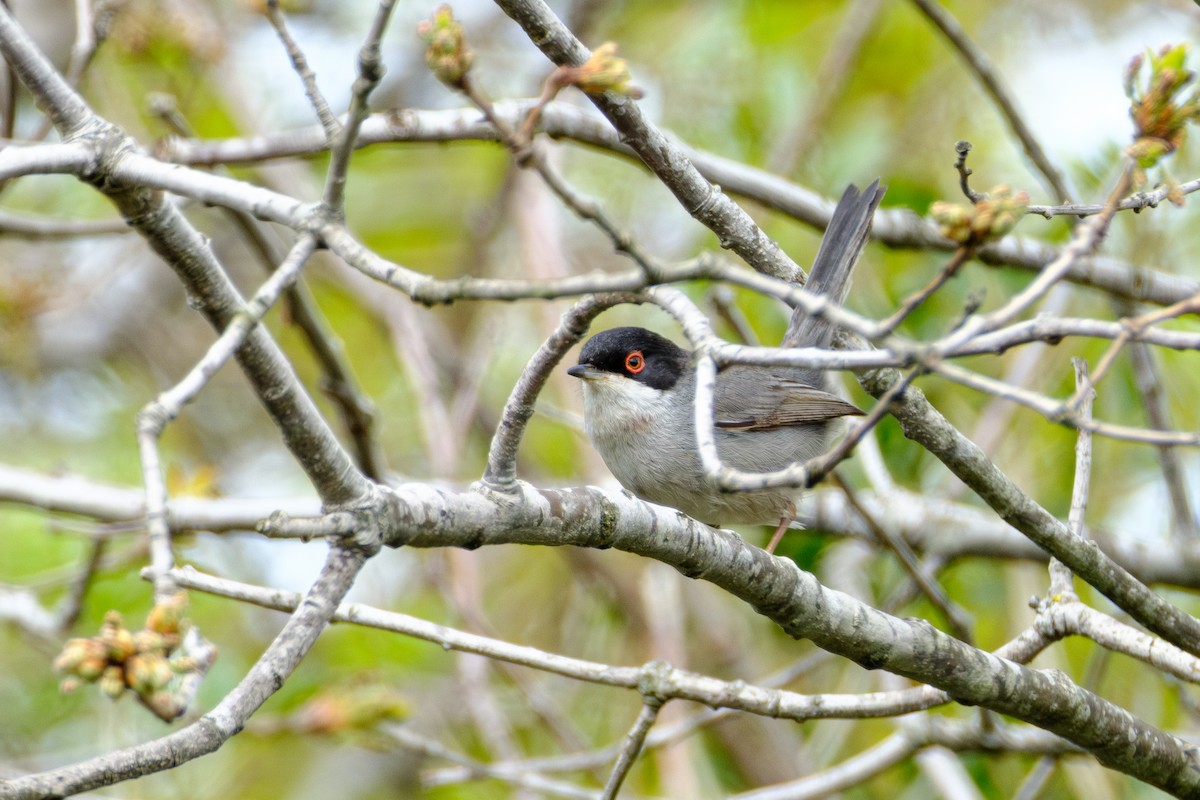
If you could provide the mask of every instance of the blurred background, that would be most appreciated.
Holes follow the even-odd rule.
[[[651,118],[692,146],[774,172],[829,197],[878,177],[889,187],[884,206],[924,213],[935,199],[960,200],[953,143],[969,139],[975,190],[1005,183],[1054,204],[1001,117],[943,38],[911,4],[875,0],[580,2],[551,3],[585,43],[618,42]],[[134,425],[138,409],[183,376],[214,339],[174,277],[96,191],[70,177],[37,176],[4,185],[0,212],[101,225],[100,234],[40,237],[0,232],[0,462],[134,488],[141,484]],[[502,667],[398,636],[346,627],[332,629],[246,731],[211,757],[98,794],[107,797],[398,797],[424,783],[429,797],[519,797],[504,781],[437,782],[442,761],[421,757],[364,724],[316,736],[302,724],[316,703],[376,690],[406,726],[482,761],[575,751],[618,742],[640,706],[634,695]],[[623,553],[508,547],[474,551],[384,551],[367,567],[350,599],[569,655],[630,666],[656,658],[721,678],[754,680],[814,654],[714,588]],[[465,485],[480,476],[491,434],[514,380],[570,301],[468,302],[427,309],[323,256],[304,275],[378,414],[378,437],[393,479]],[[360,240],[386,258],[432,276],[550,277],[630,266],[596,228],[577,219],[496,143],[377,144],[354,154],[347,193],[347,221]],[[160,111],[168,105],[198,139],[246,137],[315,125],[298,78],[256,2],[129,1],[110,4],[111,29],[79,85],[92,107],[152,149],[173,131]],[[956,2],[946,5],[1007,80],[1028,123],[1082,202],[1102,202],[1131,133],[1121,79],[1130,57],[1165,43],[1197,40],[1200,8],[1188,1]],[[713,797],[813,772],[866,748],[891,731],[892,722],[823,721],[801,725],[735,717],[645,757],[630,779],[630,796]],[[6,772],[44,769],[161,735],[168,729],[129,701],[113,704],[91,689],[61,696],[50,662],[62,644],[0,625],[0,759]],[[174,496],[288,497],[312,493],[236,368],[227,367],[167,431],[162,454]],[[59,601],[99,537],[109,541],[73,636],[92,635],[110,607],[139,624],[152,603],[142,533],[0,503],[0,583],[32,590],[46,607]],[[922,380],[931,401],[1041,504],[1065,519],[1070,499],[1074,435],[1030,412],[931,378]],[[551,146],[553,162],[657,257],[674,263],[719,246],[652,176],[622,158],[564,141]],[[1158,461],[1152,448],[1098,439],[1088,524],[1150,545],[1176,535]],[[615,485],[581,432],[579,387],[560,371],[547,388],[521,448],[519,476],[539,486]],[[995,648],[1029,623],[1028,596],[1046,591],[1042,564],[963,558],[941,572],[945,590],[974,616],[977,644]],[[179,542],[178,560],[229,578],[295,590],[307,589],[325,555],[325,545],[269,542],[251,534],[198,534]],[[334,111],[344,111],[373,2],[297,1],[282,5]],[[1188,690],[1071,640],[1040,658],[1156,725],[1194,724]],[[537,96],[550,65],[513,22],[487,1],[454,3],[475,54],[475,80],[496,99]],[[283,615],[193,593],[190,616],[221,649],[198,706],[209,709],[245,672],[282,625]],[[780,550],[830,584],[882,606],[907,580],[892,558],[858,542],[813,531],[787,536]],[[435,5],[401,0],[384,44],[388,75],[372,99],[376,110],[460,108],[467,103],[428,74],[415,27]],[[1191,205],[1117,218],[1105,253],[1154,270],[1196,276],[1197,214]],[[931,279],[948,256],[874,246],[860,266],[849,306],[878,319]],[[912,338],[939,336],[973,301],[992,308],[1029,281],[1029,272],[972,264],[904,325]],[[967,361],[970,367],[1056,397],[1072,390],[1071,356],[1098,357],[1106,342],[1075,343]],[[876,434],[886,467],[899,486],[979,506],[942,467],[885,421]],[[253,247],[224,210],[189,205],[185,213],[207,236],[245,294],[266,275]],[[1080,759],[1063,761],[1040,797],[1154,797],[1156,792]],[[319,199],[327,160],[317,157],[217,168],[307,201]],[[12,10],[56,63],[66,66],[76,31],[70,2],[14,0]],[[832,658],[817,658],[789,688],[805,692],[869,692],[898,684]],[[1179,429],[1196,429],[1200,374],[1177,353],[1157,353],[1167,405]],[[962,761],[983,797],[1012,797],[1037,758],[965,754]],[[799,264],[811,262],[820,232],[749,201],[742,204]],[[844,795],[856,798],[931,797],[928,780],[908,761]],[[1100,388],[1096,417],[1145,425],[1130,370],[1122,368]],[[330,418],[316,361],[286,315],[274,311],[267,323]],[[737,290],[728,297],[764,344],[778,342],[787,313],[778,303]],[[1048,302],[1062,314],[1116,318],[1108,297],[1077,288],[1055,292]],[[648,307],[610,310],[596,325],[641,324],[681,338],[666,316]],[[1060,244],[1070,232],[1065,220],[1025,219],[1016,235]],[[15,139],[37,136],[43,118],[19,92]],[[1182,181],[1196,176],[1200,160],[1190,144],[1167,167]],[[1193,498],[1200,484],[1195,454],[1181,453]],[[893,611],[943,621],[920,599]],[[697,283],[685,289],[709,308],[715,287]],[[697,710],[675,703],[665,716],[682,719]],[[862,466],[853,459],[844,474],[863,483]],[[1196,613],[1193,595],[1171,598]],[[591,106],[570,90],[560,101]],[[741,531],[760,544],[770,531]]]

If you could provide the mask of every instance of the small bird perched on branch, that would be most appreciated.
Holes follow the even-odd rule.
[[[592,443],[623,487],[644,500],[673,507],[705,523],[780,523],[768,549],[772,549],[794,518],[796,490],[778,489],[743,492],[723,492],[704,476],[695,435],[694,404],[696,381],[691,352],[660,335],[640,327],[621,327],[595,334],[582,348],[578,362],[567,373],[583,381],[585,427]],[[829,449],[843,417],[864,412],[830,392],[826,371],[812,368],[732,365],[717,373],[714,401],[714,437],[722,464],[747,472],[771,472],[822,454]],[[885,191],[876,180],[862,194],[851,184],[836,206],[811,270],[807,288],[842,303],[848,291],[853,270],[866,243],[872,218]],[[794,309],[781,347],[828,347],[833,339],[834,324]]]

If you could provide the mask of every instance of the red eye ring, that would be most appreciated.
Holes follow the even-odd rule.
[[[646,366],[646,362],[642,351],[637,350],[629,353],[625,359],[625,368],[628,373],[636,375],[642,372]]]

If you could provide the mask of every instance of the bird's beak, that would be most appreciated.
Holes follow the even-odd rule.
[[[585,380],[593,379],[601,376],[604,372],[589,364],[581,363],[570,367],[567,371],[568,375]]]

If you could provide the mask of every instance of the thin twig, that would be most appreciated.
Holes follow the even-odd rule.
[[[132,154],[115,167],[123,179],[163,189],[209,203],[233,206],[295,228],[304,228],[311,212],[304,204],[240,182],[219,182],[202,172],[172,169],[152,159]],[[826,225],[834,203],[818,194],[742,164],[691,149],[682,150],[691,164],[727,191],[745,195],[812,225]],[[1168,304],[1197,292],[1197,281],[1108,257],[1072,258],[1063,275],[1066,280],[1141,302]],[[957,245],[939,234],[935,225],[906,211],[877,211],[871,236],[892,247],[953,251]],[[418,120],[441,113],[450,120],[439,135],[392,134],[396,127],[407,129],[403,120],[378,119],[373,141],[451,141],[469,138],[496,140],[496,130],[472,111],[416,112]],[[1061,248],[1012,235],[979,249],[978,258],[987,265],[1008,265],[1036,272],[1059,259]],[[374,256],[380,265],[377,273],[390,275],[388,282],[400,286],[420,281],[420,289],[411,296],[421,302],[437,304],[480,295],[470,279],[439,282],[426,275],[405,276],[404,268]],[[565,135],[628,155],[617,134],[574,110],[551,105],[556,123]],[[535,283],[518,280],[504,297],[543,297],[549,294]],[[516,114],[528,106],[514,102],[505,106],[505,120],[520,121]],[[353,257],[355,266],[362,269],[365,256],[357,247],[342,257]],[[628,289],[628,283],[617,286],[596,287],[593,291]],[[318,136],[311,148],[317,152],[324,151]],[[1189,191],[1200,189],[1200,180],[1187,183]],[[348,236],[332,229],[321,234]]]
[[[121,748],[79,763],[14,778],[5,782],[4,789],[14,796],[69,796],[169,769],[213,752],[244,727],[246,720],[283,685],[315,643],[367,560],[363,550],[335,546],[331,549],[322,571],[303,599],[297,598],[294,611],[280,632],[242,679],[203,717],[159,738],[129,747]]]
[[[1096,367],[1093,371],[1092,384],[1097,384],[1115,364],[1122,348],[1147,326],[1155,324],[1187,314],[1193,314],[1200,310],[1200,291],[1169,306],[1151,311],[1137,317],[1126,318],[1121,322],[1125,330],[1119,336],[1115,337],[1112,343],[1099,360]],[[1074,409],[1082,400],[1082,395],[1078,390],[1068,405]]]
[[[286,318],[300,329],[323,371],[320,386],[331,399],[338,410],[354,448],[356,465],[366,478],[381,481],[386,471],[386,461],[375,430],[376,414],[374,405],[360,387],[343,347],[324,317],[302,278],[298,278],[285,292]],[[227,206],[221,206],[234,222],[269,274],[285,257],[278,239],[272,235],[267,226],[247,212]],[[192,128],[173,103],[155,106],[163,122],[182,135],[190,134]]]
[[[1164,431],[1172,429],[1171,419],[1162,387],[1161,376],[1153,354],[1147,346],[1140,342],[1131,342],[1127,348],[1133,369],[1135,385],[1142,400],[1149,426],[1153,429]],[[1172,529],[1175,535],[1186,541],[1200,539],[1200,533],[1191,503],[1184,468],[1176,451],[1169,447],[1158,447],[1157,454],[1172,510]],[[1119,303],[1120,308],[1128,311],[1128,303]]]
[[[1034,626],[1043,636],[1055,641],[1071,636],[1086,637],[1108,652],[1120,653],[1143,662],[1159,672],[1193,684],[1200,684],[1200,658],[1160,639],[1084,604],[1072,593],[1048,597],[1035,606],[1038,613]]]
[[[658,693],[666,697],[696,701],[714,708],[729,708],[767,716],[795,719],[883,717],[923,710],[948,702],[948,695],[926,686],[865,694],[804,694],[740,681],[725,681],[683,670],[659,668]],[[471,653],[599,685],[640,690],[646,678],[646,667],[627,667],[579,659],[458,630],[404,614],[386,611],[355,602],[339,607],[331,619],[397,633],[428,641],[448,650]],[[298,594],[247,584],[204,574],[189,567],[173,569],[172,577],[182,587],[282,611],[292,611],[302,599]],[[1014,658],[1012,642],[996,651],[1001,657]]]
[[[1035,392],[1023,389],[953,364],[942,362],[931,367],[930,371],[964,386],[1021,404],[1037,412],[1050,421],[1077,429],[1084,429],[1115,440],[1136,442],[1156,446],[1177,446],[1200,447],[1200,431],[1160,431],[1152,429],[1140,428],[1084,418],[1070,408],[1070,403],[1066,401],[1057,401]]]
[[[935,0],[912,0],[913,4],[935,25],[958,52],[989,95],[1014,134],[1056,198],[1061,201],[1067,201],[1071,196],[1061,172],[1051,161],[1024,120],[1000,75],[983,51],[968,36],[957,20]]]
[[[376,481],[382,480],[387,471],[387,463],[376,428],[377,412],[373,402],[363,389],[339,338],[331,328],[302,276],[285,293],[285,318],[299,329],[322,370],[319,386],[337,410],[353,448],[356,464],[365,476]],[[226,209],[265,268],[270,270],[285,257],[278,242],[264,224],[243,212]]]
[[[892,552],[918,589],[943,616],[954,635],[962,641],[973,644],[972,621],[969,614],[949,598],[933,576],[927,573],[910,546],[893,532],[858,501],[857,495],[835,470],[831,475],[832,481],[845,495],[851,506],[874,533],[879,543]]]
[[[91,543],[87,560],[82,569],[70,584],[68,592],[57,610],[59,630],[64,632],[73,627],[82,612],[87,593],[102,565],[110,540],[106,538],[96,538]]]
[[[1085,538],[1084,518],[1088,502],[1092,454],[1092,433],[1085,428],[1079,428],[1075,449],[1076,463],[1068,522],[1070,535],[1081,538]],[[1073,578],[1070,569],[1053,557],[1049,562],[1050,580],[1050,592],[1053,599],[1074,597]],[[1082,359],[1073,359],[1077,391],[1084,394],[1078,413],[1083,420],[1090,420],[1092,405],[1095,393],[1088,375],[1087,363]]]
[[[1071,535],[1078,537],[1085,537],[1084,519],[1089,501],[1089,491],[1092,462],[1092,435],[1085,429],[1081,429],[1077,438],[1075,451],[1076,467],[1073,483],[1072,498],[1068,521],[1068,525]],[[1082,359],[1074,359],[1075,381],[1079,391],[1083,392],[1084,396],[1079,412],[1082,419],[1086,421],[1091,417],[1092,407],[1095,397],[1088,374],[1087,362]]]
[[[939,342],[939,350],[945,352],[974,336],[994,329],[1010,322],[1037,302],[1056,284],[1062,279],[1075,263],[1093,253],[1104,239],[1120,200],[1128,191],[1132,183],[1135,166],[1128,162],[1109,194],[1105,211],[1078,226],[1071,241],[1053,262],[1047,264],[1033,281],[999,308],[987,314],[971,316],[952,334]]]
[[[966,166],[967,157],[972,148],[971,143],[965,140],[959,140],[955,145],[957,157],[954,165],[960,179],[960,188],[965,197],[973,204],[977,204],[986,197],[973,190],[969,184],[969,177],[973,174],[973,170]]]
[[[956,276],[961,268],[973,256],[973,248],[962,247],[955,251],[951,259],[927,286],[907,297],[895,312],[879,323],[879,329],[886,334],[893,332],[908,316],[951,279]]]
[[[830,451],[807,462],[802,466],[808,474],[808,481],[811,485],[830,473],[836,466],[851,455],[859,443],[879,424],[892,408],[893,403],[898,402],[912,381],[920,374],[918,370],[911,370],[887,392],[880,397],[865,417],[854,421],[845,435]]]
[[[606,309],[618,303],[636,301],[636,297],[624,295],[599,295],[585,298],[565,313],[559,326],[531,358],[514,387],[506,404],[489,448],[487,466],[482,479],[484,483],[500,491],[510,490],[515,482],[515,458],[525,427],[534,412],[537,397],[553,369],[559,362],[566,351],[581,339],[592,319]]]
[[[473,693],[482,689],[486,691],[484,703],[490,706],[497,706],[501,704],[487,683],[484,667],[496,670],[509,680],[521,693],[524,701],[556,737],[561,748],[568,751],[584,749],[585,744],[574,724],[562,711],[539,683],[532,680],[529,672],[504,659],[478,659],[469,668],[478,671],[480,686],[464,685],[464,693]],[[434,578],[441,595],[450,599],[456,612],[464,619],[472,634],[499,639],[486,613],[486,601],[482,594],[483,579],[480,574],[480,563],[468,554],[451,551],[447,555],[450,574],[438,573]],[[512,734],[506,721],[501,718],[495,726],[503,732],[504,749],[496,748],[510,760]],[[481,731],[480,736],[490,741],[498,737],[495,732]],[[464,671],[469,667],[464,658],[459,660],[459,669]],[[603,779],[604,772],[596,770],[597,779]]]
[[[602,800],[612,800],[616,798],[622,784],[644,746],[648,734],[655,722],[663,704],[661,700],[648,696],[643,698],[643,702],[638,716],[633,725],[626,735],[625,740],[611,774],[600,796]]]
[[[759,347],[760,342],[756,333],[749,320],[736,303],[734,294],[728,286],[718,285],[708,291],[706,298],[711,305],[717,318],[723,320],[735,333],[737,338],[741,343]]]
[[[163,157],[173,162],[195,165],[237,164],[316,155],[327,150],[323,130],[317,127],[225,139],[178,139],[163,143]],[[819,196],[773,173],[680,144],[697,169],[727,190],[812,224],[820,224]],[[366,124],[356,147],[382,143],[473,141],[498,141],[496,130],[471,109],[424,110],[406,109],[376,114]],[[568,103],[553,102],[540,111],[540,130],[556,139],[572,140],[627,157],[635,156],[631,149],[620,142],[619,134],[595,115]],[[892,246],[954,248],[934,236],[932,228],[904,228],[888,221],[896,214],[885,210],[876,224],[875,238]],[[1136,211],[1158,207],[1171,196],[1187,196],[1200,190],[1200,178],[1130,194],[1120,202],[1120,211]],[[1029,213],[1050,218],[1061,216],[1087,217],[1103,212],[1103,203],[1063,203],[1054,205],[1029,204]],[[493,107],[512,129],[519,128],[539,98],[498,100]],[[1015,257],[1034,243],[1027,241],[1008,253]]]
[[[779,784],[763,789],[733,795],[730,800],[813,800],[820,797],[827,797],[860,785],[870,778],[899,763],[919,750],[921,743],[902,733],[895,733],[873,746],[843,760],[835,766],[814,773],[797,780]]]
[[[122,4],[119,0],[85,0],[74,0],[76,34],[71,48],[69,60],[64,73],[67,84],[76,90],[80,85],[84,75],[94,59],[99,47],[107,37],[110,27]],[[43,141],[54,127],[49,117],[42,119],[37,129],[31,138],[36,141]]]
[[[1019,786],[1012,800],[1037,800],[1049,780],[1053,775],[1054,771],[1058,764],[1059,759],[1053,756],[1047,756],[1040,757],[1033,767]]]
[[[315,248],[315,239],[305,236],[300,239],[277,270],[262,286],[248,305],[247,311],[235,318],[192,370],[172,388],[162,393],[138,413],[138,439],[146,497],[146,518],[151,550],[156,600],[163,601],[175,594],[175,587],[168,574],[173,566],[168,519],[168,491],[159,459],[158,442],[167,424],[176,418],[185,404],[193,399],[224,364],[230,360],[246,340],[250,333],[283,292],[295,279]]]
[[[647,253],[633,236],[612,220],[599,202],[579,192],[555,169],[534,140],[530,139],[532,112],[527,118],[520,132],[514,132],[497,113],[491,100],[468,73],[461,80],[461,90],[484,114],[500,134],[500,138],[513,154],[517,165],[535,170],[560,200],[581,218],[594,224],[612,241],[616,251],[628,255],[650,278],[658,273],[656,260]]]
[[[129,225],[119,220],[74,220],[38,217],[5,211],[0,211],[0,231],[6,237],[36,239],[59,239],[79,237],[89,238],[104,235],[121,235],[130,233]]]
[[[295,71],[302,81],[306,96],[324,130],[327,142],[331,149],[342,129],[342,125],[332,111],[316,83],[316,76],[311,68],[303,51],[289,31],[285,15],[279,5],[279,0],[267,0],[264,9],[267,18],[282,43]]]
[[[791,281],[804,282],[806,273],[757,224],[748,213],[699,172],[680,146],[648,120],[635,100],[610,91],[586,96],[610,121],[625,143],[676,197],[681,207],[715,234],[722,246],[733,251],[757,271]],[[593,55],[562,23],[545,3],[522,0],[497,0],[497,5],[523,28],[528,36],[555,65],[580,66]]]
[[[331,143],[329,165],[326,175],[323,202],[325,208],[336,216],[341,217],[345,200],[345,188],[350,161],[363,123],[370,113],[369,100],[370,95],[382,79],[385,72],[381,54],[380,45],[394,7],[394,0],[379,0],[377,10],[358,54],[358,74],[351,88],[351,98],[344,125]]]
[[[597,800],[598,792],[544,777],[520,762],[513,764],[489,764],[467,756],[413,730],[407,726],[395,724],[386,724],[379,727],[380,732],[401,747],[430,757],[444,760],[459,766],[459,770],[428,771],[423,774],[423,786],[428,789],[485,778],[500,780],[513,786],[552,796],[564,797],[573,800]]]

